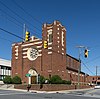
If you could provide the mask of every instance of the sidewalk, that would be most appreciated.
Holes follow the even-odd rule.
[[[31,90],[28,92],[35,93],[68,93],[73,92],[77,91],[75,92],[80,91],[87,91],[92,89],[94,88],[88,88],[84,89],[79,89],[67,90],[55,91],[43,91]],[[4,87],[0,87],[0,90],[9,90],[20,91],[27,92],[27,90],[20,89],[10,88]]]
[[[88,88],[84,89],[79,89],[67,90],[55,91],[50,91],[46,93],[67,93],[80,91],[87,91],[92,89],[94,88]]]
[[[67,90],[55,91],[43,91],[31,90],[28,92],[35,93],[67,93],[80,91],[88,91],[94,88],[88,88],[86,89],[81,89],[71,90]],[[27,92],[27,90],[17,89],[12,89],[10,90],[20,91]],[[8,88],[8,90],[9,90],[9,89]]]

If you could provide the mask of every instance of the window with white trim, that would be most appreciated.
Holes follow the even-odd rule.
[[[53,35],[51,34],[49,34],[49,41],[48,39],[49,43],[51,43],[53,42]]]

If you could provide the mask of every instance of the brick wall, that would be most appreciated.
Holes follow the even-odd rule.
[[[61,85],[57,84],[54,84],[50,85],[52,84],[48,85],[50,84],[45,84],[41,87],[42,86],[38,85],[34,84],[36,85],[31,85],[31,89],[29,90],[33,90],[44,91],[56,91],[65,90],[69,90],[76,89],[78,87],[74,85],[69,85],[59,84]],[[27,90],[27,85],[15,85],[14,88],[19,89],[23,89]],[[80,89],[89,88],[91,88],[91,86],[81,85],[80,84]]]

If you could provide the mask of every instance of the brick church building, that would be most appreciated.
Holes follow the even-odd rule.
[[[81,63],[80,64],[79,60],[67,54],[66,53],[66,32],[67,32],[65,27],[58,21],[55,21],[51,24],[43,24],[42,29],[42,39],[40,39],[34,36],[31,37],[29,41],[25,42],[16,43],[12,44],[12,76],[16,76],[17,75],[21,77],[22,81],[30,84],[38,83],[39,75],[41,75],[47,78],[51,77],[53,75],[59,75],[62,79],[66,80],[70,80],[74,83],[77,83],[78,79],[78,70]],[[80,73],[80,82],[84,82],[85,84],[86,80],[87,82],[85,73],[81,72]],[[44,44],[45,40],[47,43],[47,48],[44,48]],[[27,77],[25,76],[29,74],[30,74],[29,77]]]

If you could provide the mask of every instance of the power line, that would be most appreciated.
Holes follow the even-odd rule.
[[[85,67],[86,67],[89,72],[91,72],[91,74],[95,75],[86,65],[83,61],[81,61]]]
[[[7,39],[0,36],[0,39],[7,41],[11,43],[14,41],[12,41]]]
[[[21,39],[24,40],[23,38],[17,35],[13,34],[13,33],[6,30],[2,28],[0,28],[0,30],[1,30],[9,34]]]
[[[11,20],[7,18],[8,20],[18,26],[23,28],[22,23],[23,25],[23,23],[19,21],[9,14],[5,11],[1,9],[0,10],[1,11],[7,15],[11,18],[15,20],[15,21],[17,21],[15,22]],[[36,34],[34,35],[40,36],[36,31],[32,34]],[[19,23],[22,25],[18,25],[20,24],[15,23],[18,22]],[[32,30],[34,29],[30,28],[28,29]],[[31,33],[32,33],[32,32],[31,31]]]
[[[0,30],[1,30],[9,34],[21,39],[23,40],[25,39],[15,34],[13,34],[13,33],[6,30],[2,28],[0,28]]]
[[[89,63],[94,61],[100,58],[100,56],[96,56],[98,57],[94,58],[87,62],[85,63]]]
[[[33,19],[39,23],[41,24],[43,23],[35,18],[33,18],[34,17],[21,6],[14,0],[12,0],[13,3],[25,13],[28,15]]]
[[[21,24],[21,25],[19,25],[13,21],[7,18],[8,20],[20,27],[22,27],[22,25],[24,23],[22,23],[9,14],[5,11],[1,9],[0,10],[1,11],[11,18],[15,20],[17,22]]]
[[[36,29],[39,31],[41,31],[36,27],[34,26],[29,22],[25,19],[21,17],[15,12],[3,3],[0,1],[1,4],[9,10],[14,14],[21,19],[25,21],[31,25]]]

